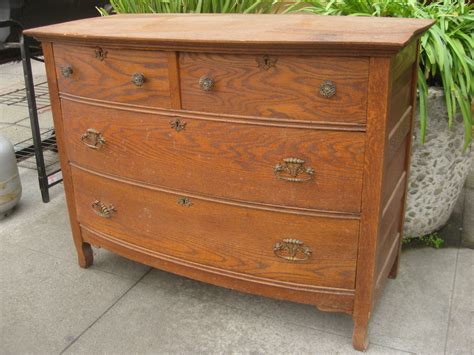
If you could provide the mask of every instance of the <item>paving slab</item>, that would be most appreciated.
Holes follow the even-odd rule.
[[[464,190],[465,194],[465,198],[464,202],[465,206],[464,211],[463,220],[462,241],[462,245],[470,248],[474,248],[474,188],[465,188]]]
[[[0,123],[13,124],[24,120],[29,118],[28,108],[20,106],[12,105],[0,104]]]
[[[375,308],[372,318],[370,332],[371,339],[378,344],[398,348],[407,349],[418,354],[441,354],[445,346],[449,315],[450,302],[454,281],[458,248],[435,249],[426,247],[406,250],[402,255],[400,272],[396,280],[388,280],[379,303]]]
[[[445,354],[462,355],[474,354],[474,306],[473,302],[474,288],[474,250],[468,249],[460,249],[458,256],[454,289],[452,298],[448,328],[446,349]]]
[[[84,270],[72,264],[47,255],[9,244],[4,240],[9,236],[3,233],[0,243],[1,254],[0,263],[0,303],[0,354],[47,354],[58,353],[89,326],[134,284],[133,280],[93,270]]]
[[[35,170],[20,168],[20,176],[23,188],[23,196],[13,213],[0,224],[0,234],[5,233],[9,234],[8,240],[11,244],[58,258],[77,267],[77,257],[72,238],[64,193],[62,184],[56,185],[50,189],[51,201],[46,204],[42,203]],[[102,249],[94,249],[94,263],[90,270],[98,270],[114,274],[134,280],[137,280],[148,271],[149,267],[126,259]]]
[[[6,87],[15,83],[24,83],[23,74],[23,69],[22,64],[19,60],[14,62],[11,62],[0,65],[0,76],[2,84],[1,83],[0,87]],[[38,61],[32,60],[31,63],[32,72],[35,77],[45,77],[46,75],[45,64]]]
[[[39,126],[41,131],[55,127],[54,126],[54,125],[51,108],[49,107],[38,111],[38,120]],[[15,123],[19,125],[30,128],[31,126],[29,117],[27,117]]]
[[[64,353],[71,354],[109,353],[116,354],[151,353],[230,353],[247,354],[251,353],[286,354],[329,353],[360,354],[352,349],[350,338],[326,333],[310,328],[287,323],[283,320],[270,317],[263,317],[254,313],[222,305],[218,303],[195,298],[185,293],[176,293],[171,289],[162,288],[154,285],[139,283],[74,343]],[[373,345],[367,353],[405,353],[397,350]]]
[[[6,127],[0,128],[0,135],[2,135],[9,139],[12,144],[16,144],[17,143],[31,138],[32,136],[31,130],[29,128],[16,125],[11,125]]]

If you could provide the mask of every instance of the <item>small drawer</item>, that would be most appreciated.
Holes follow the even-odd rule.
[[[170,108],[170,100],[167,56],[165,52],[114,49],[97,47],[89,47],[54,44],[54,53],[58,83],[60,93],[65,93],[95,99],[155,107]]]
[[[184,110],[248,116],[254,116],[335,123],[365,124],[366,120],[366,109],[368,74],[368,58],[360,58],[248,55],[187,53],[181,53],[179,59],[182,105]]]
[[[97,176],[73,167],[72,172],[76,205],[79,223],[87,228],[161,254],[184,260],[211,268],[225,270],[243,275],[298,284],[349,289],[354,289],[359,224],[359,220],[334,219],[269,211],[219,203],[178,194],[150,189]]]
[[[62,100],[62,106],[67,153],[70,160],[87,168],[152,184],[216,197],[271,205],[340,212],[359,213],[361,202],[365,134],[361,132],[333,131],[241,123],[232,123],[187,117],[158,115],[131,110],[117,110]]]

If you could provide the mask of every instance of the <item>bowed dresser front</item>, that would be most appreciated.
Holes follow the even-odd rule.
[[[353,345],[361,351],[367,347],[367,331],[370,313],[387,277],[395,277],[398,269],[416,90],[418,38],[432,23],[426,20],[326,17],[302,15],[126,15],[82,20],[25,31],[42,41],[72,231],[81,268],[93,264],[91,245],[102,247],[136,261],[191,278],[245,292],[314,305],[321,310],[350,313],[354,320]]]

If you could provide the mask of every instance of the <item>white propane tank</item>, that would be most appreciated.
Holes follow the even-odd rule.
[[[6,137],[0,135],[0,220],[9,214],[20,199],[22,191],[21,183],[15,156],[14,148],[10,142]]]

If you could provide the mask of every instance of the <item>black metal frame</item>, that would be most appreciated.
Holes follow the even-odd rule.
[[[32,145],[25,145],[25,141],[19,143],[24,145],[16,151],[17,161],[23,160],[34,155],[36,160],[36,169],[38,173],[38,180],[43,202],[46,203],[50,201],[49,190],[50,187],[62,181],[62,179],[56,180],[49,184],[48,177],[59,172],[58,170],[48,173],[46,169],[43,149],[48,149],[57,150],[56,145],[56,138],[54,134],[50,135],[43,142],[41,136],[37,112],[37,105],[35,95],[35,89],[31,66],[31,58],[43,62],[41,58],[35,57],[31,57],[28,45],[28,39],[24,37],[22,33],[23,30],[22,25],[15,21],[10,20],[8,21],[0,21],[0,27],[9,27],[18,31],[19,42],[9,42],[0,44],[0,49],[8,49],[12,48],[20,50],[24,76],[26,95],[28,106],[29,116],[32,134]]]

